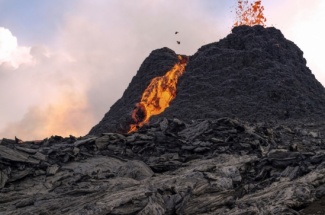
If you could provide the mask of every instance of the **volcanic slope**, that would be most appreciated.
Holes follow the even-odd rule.
[[[150,83],[152,79],[158,76],[163,76],[167,71],[171,69],[178,60],[176,53],[170,49],[166,48],[163,48],[152,51],[142,64],[136,75],[132,80],[128,87],[123,94],[123,95],[110,109],[99,123],[91,129],[90,134],[98,134],[108,132],[124,132],[128,131],[129,127],[132,122],[132,112],[136,105],[141,99],[142,94]]]
[[[153,121],[163,117],[175,117],[186,121],[198,119],[206,119],[224,117],[235,117],[249,121],[290,120],[309,120],[324,117],[325,109],[325,90],[306,65],[306,61],[303,57],[303,53],[295,44],[284,37],[280,30],[272,27],[266,28],[259,26],[240,26],[234,28],[231,34],[217,42],[203,46],[191,57],[183,75],[179,80],[177,88],[177,95],[168,108],[160,115],[153,117]],[[126,126],[136,102],[140,101],[141,94],[151,78],[158,74],[152,67],[159,71],[159,75],[163,70],[167,71],[177,59],[177,54],[165,48],[153,52],[145,61],[125,92],[123,96],[111,109],[105,116],[103,120],[91,130],[90,134],[97,134],[109,131],[119,131]],[[123,103],[123,110],[114,107],[121,106],[121,99]],[[142,86],[141,90],[134,86]]]
[[[253,120],[260,121],[275,119],[286,119],[290,118],[299,119],[307,117],[321,117],[325,111],[325,91],[323,86],[319,83],[306,65],[306,61],[303,57],[303,53],[293,42],[286,40],[280,31],[274,28],[270,28],[241,26],[234,28],[231,34],[218,42],[206,45],[199,49],[197,53],[191,57],[185,72],[179,82],[177,97],[166,111],[161,115],[170,117],[175,116],[183,119],[214,118],[222,116],[235,117],[251,121]]]

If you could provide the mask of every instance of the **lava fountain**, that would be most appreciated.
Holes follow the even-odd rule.
[[[248,0],[238,0],[236,11],[236,20],[233,26],[234,27],[244,25],[252,26],[255,25],[261,25],[265,27],[265,23],[267,19],[265,17],[263,13],[264,9],[264,8],[261,3],[261,0],[253,1],[255,2],[251,3],[250,4]]]
[[[145,124],[149,122],[150,117],[162,113],[169,105],[172,100],[176,97],[176,93],[178,78],[184,73],[186,65],[188,61],[188,57],[179,55],[178,58],[178,62],[163,76],[156,77],[152,79],[150,83],[143,93],[141,100],[136,106],[132,113],[132,118],[135,123],[130,125],[130,129],[128,133],[136,131],[137,127],[141,127]]]

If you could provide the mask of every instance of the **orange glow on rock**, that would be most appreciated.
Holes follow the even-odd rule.
[[[249,3],[248,0],[238,0],[238,2],[236,10],[236,21],[233,26],[234,27],[244,25],[252,26],[255,25],[261,25],[265,27],[265,23],[267,19],[265,18],[263,13],[264,9],[264,8],[261,4],[261,0],[254,1],[254,3]]]
[[[136,131],[137,127],[141,127],[145,124],[149,122],[150,117],[161,113],[168,107],[170,103],[176,96],[176,90],[177,86],[178,78],[184,73],[188,58],[183,56],[178,56],[179,61],[174,65],[172,69],[167,72],[164,76],[156,77],[152,79],[149,85],[146,89],[142,95],[141,102],[137,103],[135,108],[132,114],[132,118],[135,123],[130,125],[130,129],[128,133]]]

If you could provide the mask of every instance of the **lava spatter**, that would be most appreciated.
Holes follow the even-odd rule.
[[[242,1],[244,0],[238,0],[236,11],[236,21],[233,26],[234,27],[244,25],[252,26],[255,25],[261,25],[264,27],[266,27],[265,23],[267,19],[265,17],[263,13],[264,9],[264,8],[261,3],[261,0],[253,1],[255,2],[251,3],[250,4],[248,0]]]

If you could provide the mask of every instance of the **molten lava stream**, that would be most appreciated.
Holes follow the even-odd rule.
[[[142,95],[141,102],[137,103],[135,108],[132,114],[132,118],[135,123],[130,125],[130,129],[128,133],[136,131],[137,127],[141,127],[145,124],[149,122],[150,117],[161,113],[168,107],[170,102],[176,97],[176,91],[178,79],[184,72],[188,59],[186,56],[178,56],[179,61],[174,65],[172,69],[167,72],[164,76],[157,77],[151,80],[151,82]]]

